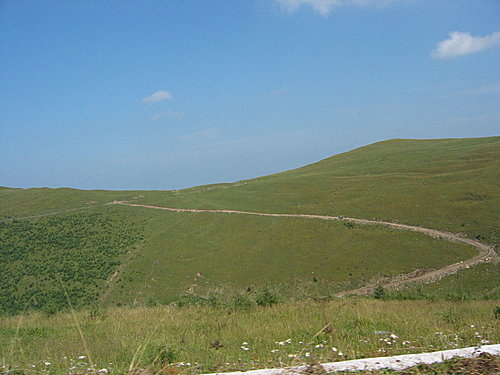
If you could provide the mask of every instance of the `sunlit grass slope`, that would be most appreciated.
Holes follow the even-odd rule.
[[[249,210],[267,212],[312,213],[396,220],[406,223],[460,232],[494,243],[499,242],[500,172],[500,137],[482,138],[422,140],[395,139],[376,143],[334,156],[304,167],[264,177],[227,184],[206,185],[177,191],[86,191],[70,189],[0,189],[0,215],[25,216],[102,204],[114,200],[133,200],[138,202],[184,208],[209,208]]]
[[[277,218],[224,214],[199,213],[176,213],[138,208],[129,208],[155,217],[149,223],[149,235],[138,252],[134,253],[122,266],[120,275],[113,283],[107,302],[114,303],[147,302],[151,297],[160,302],[167,302],[188,291],[203,295],[206,290],[223,285],[229,285],[243,290],[268,283],[297,284],[316,281],[331,281],[331,293],[363,284],[377,277],[390,276],[412,271],[418,268],[436,267],[453,263],[473,256],[475,252],[473,248],[433,238],[417,233],[393,230],[384,227],[356,225],[352,228],[338,222],[292,218]]]
[[[164,373],[200,373],[292,365],[421,352],[472,346],[488,343],[496,343],[500,340],[499,319],[495,318],[495,301],[436,302],[422,301],[386,301],[349,299],[321,303],[301,302],[238,310],[228,310],[205,307],[145,307],[112,309],[98,313],[80,312],[76,314],[84,339],[80,336],[73,315],[60,313],[50,317],[40,314],[0,318],[0,365],[12,366],[12,370],[26,371],[25,374],[83,374],[93,364],[97,370],[105,368],[111,374],[126,374],[130,367],[159,369],[165,366],[171,370]]]
[[[178,191],[144,193],[140,201],[145,203],[185,208],[211,208],[249,210],[267,212],[312,213],[382,219],[465,233],[492,243],[499,243],[500,181],[500,136],[487,138],[422,140],[391,140],[373,144],[297,169],[265,177],[228,184],[204,186]]]
[[[498,281],[500,274],[500,263],[485,263],[460,271],[459,273],[448,276],[436,282],[422,285],[413,285],[400,291],[394,291],[388,294],[387,298],[434,299],[462,300],[469,299],[493,299],[500,300],[500,285]]]
[[[0,219],[29,217],[29,216],[59,213],[63,213],[68,211],[99,206],[114,200],[125,200],[137,198],[141,193],[130,191],[81,190],[66,188],[51,189],[47,188],[19,189],[0,187]]]
[[[342,222],[205,213],[178,213],[134,207],[105,205],[115,199],[182,208],[212,208],[284,213],[311,213],[381,219],[464,233],[490,243],[498,243],[500,164],[500,137],[472,139],[418,140],[391,140],[363,147],[298,169],[260,178],[228,184],[202,186],[178,191],[86,191],[70,189],[0,189],[0,218],[7,238],[0,241],[4,258],[14,246],[20,246],[30,255],[13,260],[13,270],[29,267],[28,260],[43,253],[45,244],[57,243],[62,234],[78,233],[78,220],[61,221],[61,226],[76,222],[74,229],[56,230],[48,219],[93,212],[100,213],[107,222],[117,224],[111,228],[96,224],[95,230],[85,224],[96,245],[104,241],[106,233],[118,233],[128,226],[144,229],[143,239],[131,246],[119,246],[107,255],[105,275],[100,272],[98,288],[91,283],[81,288],[94,288],[81,292],[95,301],[95,290],[99,290],[101,303],[110,304],[132,304],[150,301],[169,302],[187,291],[198,293],[224,285],[241,289],[272,283],[298,285],[310,282],[327,283],[330,292],[362,284],[379,277],[390,276],[424,267],[437,267],[471,257],[475,252],[472,248],[412,233],[374,226],[346,226]],[[16,281],[10,281],[10,287],[28,289],[15,291],[16,295],[31,295],[33,280],[16,273]],[[47,263],[68,260],[71,266],[57,267],[70,270],[78,268],[73,258],[52,256],[45,258]],[[99,259],[99,245],[86,250],[90,259]],[[9,233],[14,227],[21,232],[13,245]],[[40,242],[32,233],[43,233],[45,242]],[[67,241],[60,241],[63,245],[54,254],[69,246]],[[14,223],[13,217],[34,226]],[[82,250],[76,245],[67,251]],[[73,278],[63,274],[57,278]],[[52,273],[52,282],[58,280]]]

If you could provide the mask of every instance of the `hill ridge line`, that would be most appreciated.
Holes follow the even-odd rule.
[[[363,219],[339,216],[303,214],[263,213],[257,212],[233,210],[211,209],[195,209],[175,208],[134,203],[123,201],[114,201],[105,204],[110,205],[116,205],[114,204],[176,212],[199,213],[218,213],[250,215],[272,217],[285,217],[311,219],[345,221],[365,225],[380,225],[397,229],[418,232],[435,238],[439,238],[457,243],[463,243],[472,246],[478,250],[479,254],[467,260],[455,263],[432,270],[416,270],[408,274],[404,275],[402,279],[378,283],[377,285],[370,285],[360,288],[341,292],[336,294],[337,298],[349,295],[357,295],[368,294],[378,285],[391,288],[397,287],[410,282],[433,282],[438,280],[445,276],[454,274],[460,270],[473,266],[480,263],[500,261],[500,258],[492,246],[449,232],[417,226],[396,223],[385,221]]]

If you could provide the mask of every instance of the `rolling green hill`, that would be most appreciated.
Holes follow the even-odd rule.
[[[265,177],[228,184],[204,186],[178,191],[154,192],[143,193],[144,197],[137,200],[142,203],[187,208],[214,208],[270,212],[309,213],[381,219],[434,228],[466,233],[473,238],[477,236],[490,243],[499,243],[498,212],[500,201],[500,137],[488,138],[427,140],[389,140],[362,147],[301,168]]]
[[[203,295],[221,288],[252,290],[266,284],[275,283],[298,289],[309,283],[323,286],[323,293],[331,294],[336,291],[362,285],[384,276],[392,276],[417,269],[438,267],[472,257],[476,252],[473,248],[410,232],[399,231],[377,226],[349,226],[345,223],[303,219],[229,215],[216,213],[177,213],[137,207],[105,205],[116,200],[169,207],[226,209],[273,213],[302,213],[377,219],[457,232],[499,246],[498,214],[500,206],[500,137],[472,139],[416,140],[391,140],[370,145],[297,169],[269,176],[227,184],[208,185],[177,191],[86,191],[71,189],[0,189],[0,260],[10,276],[0,286],[0,299],[4,311],[13,313],[32,308],[63,306],[64,300],[60,287],[62,279],[74,306],[98,303],[111,304],[140,304],[152,301],[167,303],[187,292]],[[44,283],[35,282],[25,269],[37,269],[36,277]],[[486,269],[493,277],[499,267],[490,267]],[[7,311],[7,303],[17,307]],[[78,275],[79,268],[86,270]]]

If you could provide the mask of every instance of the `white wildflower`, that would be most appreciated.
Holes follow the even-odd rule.
[[[80,356],[77,358],[82,359],[86,359],[86,356]]]
[[[314,347],[319,349],[324,347],[324,344],[319,344]]]
[[[307,351],[304,355],[306,356],[304,357],[310,357],[311,354],[308,352]]]
[[[285,339],[285,343],[290,344],[292,340],[291,339],[287,339],[286,341]]]
[[[242,344],[243,346],[247,346],[249,344],[247,342],[243,342]]]
[[[285,342],[281,341],[282,342],[276,342],[278,345],[283,346],[285,345]]]
[[[482,344],[490,344],[490,341],[485,339],[483,339],[479,342]]]
[[[394,339],[398,339],[400,337],[396,336],[398,335],[392,334],[389,336]]]
[[[343,354],[340,350],[338,353],[339,356],[343,356]]]
[[[271,353],[276,353],[280,351],[277,349],[273,349],[272,351],[271,349]]]
[[[49,366],[52,364],[50,362],[46,361],[44,362],[45,366]]]
[[[288,354],[288,357],[290,358],[294,358],[297,356],[294,354]]]
[[[98,373],[107,374],[108,372],[109,371],[105,368],[103,368],[99,370]]]
[[[247,347],[243,346],[242,346],[241,345],[241,349],[245,351],[251,350]]]
[[[339,350],[335,347],[332,347],[332,351],[336,352]]]

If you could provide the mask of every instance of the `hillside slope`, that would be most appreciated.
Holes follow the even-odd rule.
[[[394,276],[421,268],[435,268],[472,257],[476,252],[473,248],[414,233],[375,226],[285,218],[237,216],[212,213],[176,213],[137,207],[106,205],[116,200],[170,207],[227,209],[260,212],[336,215],[391,221],[456,232],[494,244],[499,242],[498,224],[500,203],[500,137],[472,139],[418,140],[390,140],[359,148],[298,169],[250,180],[197,187],[178,191],[83,191],[72,189],[0,189],[0,257],[12,277],[0,286],[0,301],[7,303],[14,294],[18,310],[65,303],[60,288],[61,280],[68,280],[68,292],[78,306],[97,302],[97,293],[101,295],[99,302],[107,304],[140,304],[152,300],[167,303],[187,292],[204,293],[215,288],[252,289],[270,283],[279,283],[295,288],[310,283],[322,284],[327,293],[363,285],[380,277]],[[134,240],[112,246],[106,256],[106,267],[100,268],[96,262],[102,255],[100,245],[110,232],[115,236],[127,227],[140,230]],[[83,249],[86,255],[81,267],[90,261],[99,271],[94,282],[90,272],[81,280],[75,277],[79,257],[63,256],[65,251],[75,254]],[[87,216],[100,215],[95,224],[88,220],[85,225],[94,245],[81,247],[74,235],[85,212]],[[45,281],[42,287],[33,282],[33,278],[17,271],[32,266],[37,259],[47,265],[38,268],[37,277]],[[62,256],[49,256],[42,247],[48,244]],[[11,254],[14,247],[28,255],[22,257]],[[487,294],[495,293],[495,286],[486,285]],[[103,223],[116,223],[116,227],[106,227]],[[493,276],[499,267],[489,267]],[[64,224],[63,233],[56,228]],[[24,295],[31,301],[22,301]]]
[[[373,218],[465,233],[494,244],[499,244],[500,168],[500,136],[487,138],[422,140],[389,140],[362,147],[301,168],[269,176],[227,184],[203,186],[178,191],[156,192],[145,192],[138,202],[143,203],[183,208],[210,208],[244,210],[263,212],[303,213]]]

